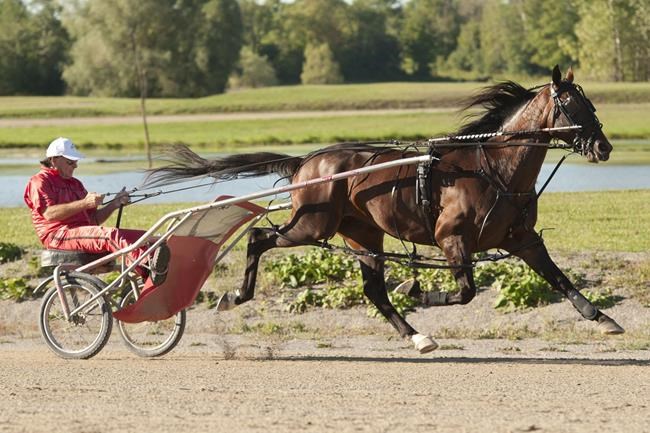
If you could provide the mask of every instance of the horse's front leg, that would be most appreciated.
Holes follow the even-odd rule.
[[[504,249],[521,258],[537,273],[549,283],[552,288],[564,294],[576,309],[585,319],[596,321],[602,333],[607,334],[619,334],[624,332],[623,328],[618,325],[615,321],[600,311],[574,287],[570,281],[551,259],[541,237],[534,232],[526,232],[521,235],[513,237],[503,245]]]
[[[360,255],[359,260],[362,276],[364,294],[399,333],[402,338],[410,339],[419,353],[426,353],[434,350],[439,346],[429,336],[418,333],[399,313],[392,304],[388,296],[384,274],[384,261],[370,256]],[[339,233],[351,248],[364,251],[382,252],[383,234],[376,229],[353,221],[347,221],[340,229]]]

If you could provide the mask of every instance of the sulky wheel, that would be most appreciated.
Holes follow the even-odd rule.
[[[186,321],[186,312],[183,310],[175,315],[165,320],[157,321],[148,321],[137,323],[128,323],[121,321],[117,321],[118,329],[123,340],[130,351],[142,357],[155,357],[164,355],[173,349],[179,342],[184,332]],[[140,293],[136,283],[126,287],[119,303],[120,308],[130,305],[136,301],[136,293]]]
[[[112,318],[110,306],[103,297],[99,297],[82,310],[70,317],[66,320],[61,300],[56,287],[52,287],[43,297],[39,318],[39,326],[42,335],[48,347],[60,357],[68,359],[87,359],[97,354],[105,345],[109,339],[112,327]],[[105,287],[102,281],[87,274],[72,272],[61,276],[62,289],[69,309],[71,312],[88,301]]]

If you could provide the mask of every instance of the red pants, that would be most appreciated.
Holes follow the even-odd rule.
[[[48,238],[44,244],[47,249],[53,249],[81,251],[89,253],[108,253],[118,251],[131,245],[137,241],[145,232],[141,230],[122,229],[98,226],[82,226],[73,228],[64,227],[60,229]],[[147,248],[147,246],[143,246],[132,251],[128,256],[132,261],[141,256]],[[143,269],[136,268],[139,274],[143,276]]]

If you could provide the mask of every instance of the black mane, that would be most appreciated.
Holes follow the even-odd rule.
[[[482,107],[485,111],[474,114],[469,114],[464,118],[468,121],[462,125],[456,135],[462,135],[492,132],[498,130],[510,115],[524,103],[529,101],[537,94],[535,91],[527,89],[516,83],[511,81],[506,81],[485,88],[478,94],[467,101],[463,111],[478,106]]]

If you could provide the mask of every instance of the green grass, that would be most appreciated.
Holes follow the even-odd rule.
[[[650,238],[650,190],[633,191],[584,192],[572,193],[545,193],[540,200],[540,214],[537,228],[554,228],[543,233],[548,250],[580,251],[647,252]],[[29,214],[26,208],[0,208],[0,217],[1,237],[4,242],[14,243],[22,247],[38,247],[39,244],[31,225]],[[141,204],[129,207],[124,211],[122,227],[147,228],[166,213],[183,208],[189,204],[167,204],[147,205]],[[391,239],[387,245],[387,249],[400,249],[398,242]],[[281,222],[287,213],[273,217],[276,222]],[[114,224],[114,218],[106,224]]]
[[[405,141],[444,135],[457,129],[461,121],[459,114],[453,110],[437,112],[424,112],[347,116],[329,116],[304,118],[223,120],[215,121],[194,121],[150,124],[150,139],[156,145],[180,142],[196,147],[203,151],[228,151],[239,150],[241,146],[268,145],[278,145],[397,139]],[[40,150],[55,136],[72,136],[83,152],[98,148],[110,152],[136,152],[142,149],[144,141],[141,124],[87,125],[65,125],[0,128],[0,148],[5,148],[8,153],[17,148]],[[650,103],[641,104],[604,106],[600,117],[605,124],[605,133],[612,141],[650,138],[650,126],[646,113],[650,112]],[[638,156],[647,157],[648,147],[638,141],[632,146],[638,154],[626,156],[626,161]]]
[[[544,233],[547,247],[551,250],[555,249],[567,251],[599,251],[642,252],[647,251],[650,244],[650,190],[637,190],[631,191],[561,193],[545,193],[540,200],[540,214],[536,228],[555,228]]]
[[[287,86],[245,90],[195,99],[149,99],[147,105],[149,114],[175,114],[256,111],[322,110],[433,107],[456,107],[460,99],[465,98],[484,84],[478,83],[382,83],[378,84]],[[139,100],[123,98],[65,97],[1,97],[0,102],[0,117],[69,117],[115,115],[139,115]]]
[[[285,86],[246,90],[194,99],[149,99],[148,104],[150,114],[167,114],[253,111],[322,110],[433,107],[458,107],[461,101],[488,83],[467,82],[463,83],[388,83],[332,85]],[[57,97],[0,97],[0,117],[65,117],[123,115],[137,115],[139,111],[139,100],[134,98]],[[650,103],[650,83],[580,83],[595,104],[610,103]],[[540,82],[525,82],[521,85],[536,85]]]
[[[457,118],[453,112],[437,113],[420,113],[364,116],[296,118],[288,119],[226,120],[222,121],[151,124],[149,128],[152,142],[159,144],[181,142],[207,149],[225,150],[234,149],[242,145],[271,144],[330,143],[349,140],[369,140],[401,138],[405,140],[428,137],[452,130]],[[142,126],[138,124],[118,125],[65,125],[33,127],[0,128],[0,147],[24,147],[41,148],[54,137],[62,135],[72,137],[82,150],[94,147],[116,148],[121,147],[127,149],[142,148],[144,142]]]

